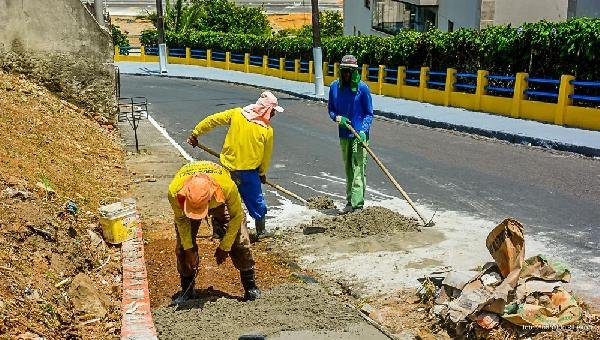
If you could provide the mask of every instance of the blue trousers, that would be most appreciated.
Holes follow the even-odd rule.
[[[259,175],[258,169],[253,170],[240,170],[231,172],[231,176],[237,187],[243,201],[251,217],[255,220],[260,220],[265,218],[267,211],[267,205],[262,191],[262,187]]]

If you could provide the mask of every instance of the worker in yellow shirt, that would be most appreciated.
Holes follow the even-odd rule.
[[[168,188],[168,198],[174,213],[177,244],[176,248],[177,266],[181,281],[181,292],[174,302],[178,304],[193,298],[195,279],[198,270],[199,260],[196,239],[201,220],[209,215],[226,225],[225,232],[214,255],[218,265],[223,264],[229,255],[236,268],[240,271],[241,280],[245,293],[244,300],[253,300],[260,297],[260,291],[256,285],[254,267],[255,263],[251,249],[249,235],[246,225],[245,214],[242,208],[239,192],[228,171],[219,165],[208,161],[196,161],[184,165],[175,175]]]
[[[229,126],[220,157],[221,164],[229,170],[233,179],[237,185],[243,201],[250,215],[255,221],[256,232],[257,238],[265,234],[265,219],[267,211],[267,206],[262,190],[261,183],[265,184],[273,147],[273,129],[270,122],[276,112],[283,112],[283,108],[278,105],[277,99],[270,91],[264,91],[255,104],[248,105],[243,108],[234,108],[208,116],[197,125],[188,139],[188,143],[194,147],[198,145],[198,137],[221,125]],[[215,231],[219,229],[218,221],[213,221],[213,227]]]

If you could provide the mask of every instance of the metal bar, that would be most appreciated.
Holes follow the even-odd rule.
[[[500,80],[505,80],[514,81],[516,78],[513,76],[509,76],[491,75],[487,75],[486,77],[487,79]]]
[[[427,84],[429,85],[440,86],[444,86],[445,88],[445,84],[444,82],[428,81]]]
[[[489,86],[486,86],[485,89],[489,91],[506,92],[506,93],[510,92],[510,93],[514,92],[514,89],[510,88],[505,88]]]
[[[541,83],[558,84],[556,85],[560,84],[560,80],[551,79],[539,78],[527,78],[527,81],[531,83]]]
[[[589,87],[600,87],[600,82],[590,81],[571,81],[571,84],[576,86]]]
[[[574,100],[591,101],[596,102],[600,102],[600,96],[593,96],[581,95],[577,95],[573,94],[575,95],[570,95],[569,97]]]
[[[477,78],[477,74],[463,73],[456,73],[455,76],[457,77],[472,78],[476,79]]]
[[[525,90],[524,93],[531,96],[536,96],[545,97],[558,98],[558,94],[557,93],[553,93],[540,91],[530,90]]]
[[[476,85],[464,84],[454,84],[454,87],[458,88],[475,89],[478,87]]]

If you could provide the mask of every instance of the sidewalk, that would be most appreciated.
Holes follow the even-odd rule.
[[[378,95],[373,95],[373,103],[376,114],[390,118],[431,127],[447,129],[476,134],[522,144],[527,144],[582,154],[587,156],[600,157],[600,131],[594,131],[570,128],[549,124],[494,115],[457,108],[440,106]],[[281,92],[313,100],[327,100],[328,86],[324,97],[314,95],[314,84],[292,81],[263,75],[196,66],[184,65],[168,65],[169,73],[161,76],[178,78],[211,80],[239,84],[249,85]],[[117,62],[121,73],[131,75],[160,76],[157,63]]]

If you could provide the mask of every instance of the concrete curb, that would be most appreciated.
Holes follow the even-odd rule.
[[[545,139],[526,136],[513,133],[490,130],[421,118],[378,110],[374,110],[375,114],[386,118],[434,128],[438,128],[473,134],[505,141],[517,144],[536,146],[554,150],[570,152],[580,154],[589,157],[600,157],[600,149],[566,143]],[[321,98],[314,95],[303,94],[288,90],[265,86],[261,86],[253,84],[220,79],[214,79],[206,77],[182,76],[162,75],[158,74],[140,73],[121,73],[134,76],[163,77],[176,79],[199,80],[220,82],[234,85],[249,86],[283,93],[304,99],[315,101],[327,102],[328,98]]]
[[[122,340],[144,339],[153,340],[158,339],[156,329],[154,325],[151,312],[146,268],[145,264],[141,222],[138,215],[138,224],[135,236],[131,239],[122,243],[122,251],[123,285],[122,293],[121,314],[122,314],[121,337]]]

